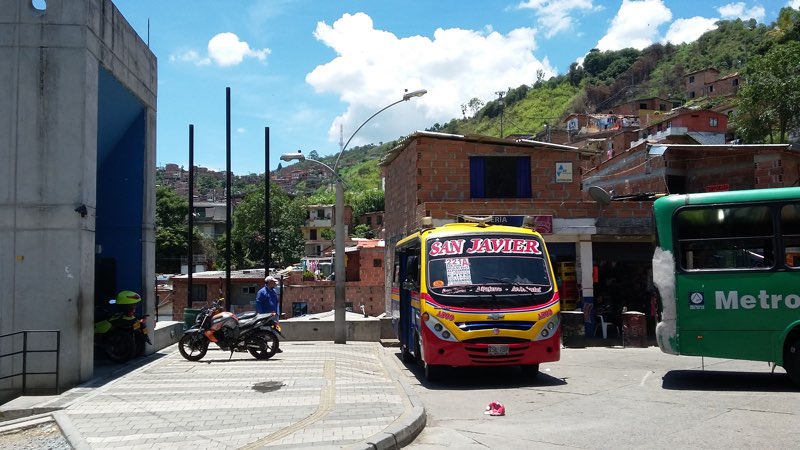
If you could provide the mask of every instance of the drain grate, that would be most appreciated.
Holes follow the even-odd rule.
[[[253,387],[255,391],[264,393],[277,391],[284,386],[284,383],[279,381],[267,381],[265,382],[256,383]]]

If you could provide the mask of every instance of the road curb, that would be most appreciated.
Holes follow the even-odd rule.
[[[391,425],[381,432],[369,438],[365,443],[365,449],[373,449],[380,450],[401,448],[411,443],[426,425],[427,415],[421,399],[413,389],[403,378],[394,361],[389,361],[385,353],[381,353],[380,357],[384,367],[393,375],[393,379],[399,384],[411,405],[411,409],[407,411]]]

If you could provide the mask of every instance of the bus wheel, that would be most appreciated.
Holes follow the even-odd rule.
[[[415,360],[415,356],[411,353],[406,345],[401,345],[401,357],[403,362],[406,363],[410,363]]]
[[[528,364],[524,365],[521,365],[521,368],[523,376],[533,379],[537,378],[539,371],[539,364]]]
[[[784,354],[784,368],[791,379],[795,384],[800,385],[800,337],[795,337],[786,348]]]
[[[432,382],[441,379],[442,372],[444,368],[439,365],[433,365],[425,363],[424,366],[425,377],[427,381]]]
[[[421,344],[420,339],[418,335],[416,335],[415,338],[415,358],[416,362],[419,367],[425,367],[425,364],[422,357],[421,350]]]

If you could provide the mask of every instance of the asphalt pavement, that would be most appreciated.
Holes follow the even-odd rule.
[[[281,342],[283,352],[266,361],[255,360],[247,353],[232,353],[212,349],[200,362],[191,362],[182,358],[174,345],[118,368],[105,367],[96,371],[94,379],[57,396],[21,397],[0,406],[0,448],[11,439],[23,440],[24,432],[55,422],[65,439],[74,449],[239,449],[350,448],[355,449],[398,448],[411,442],[425,425],[425,411],[421,402],[379,342],[352,342],[345,344],[326,342]]]

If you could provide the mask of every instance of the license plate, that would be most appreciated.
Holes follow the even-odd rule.
[[[504,344],[490,344],[488,347],[488,355],[508,355],[509,351],[508,345]]]

